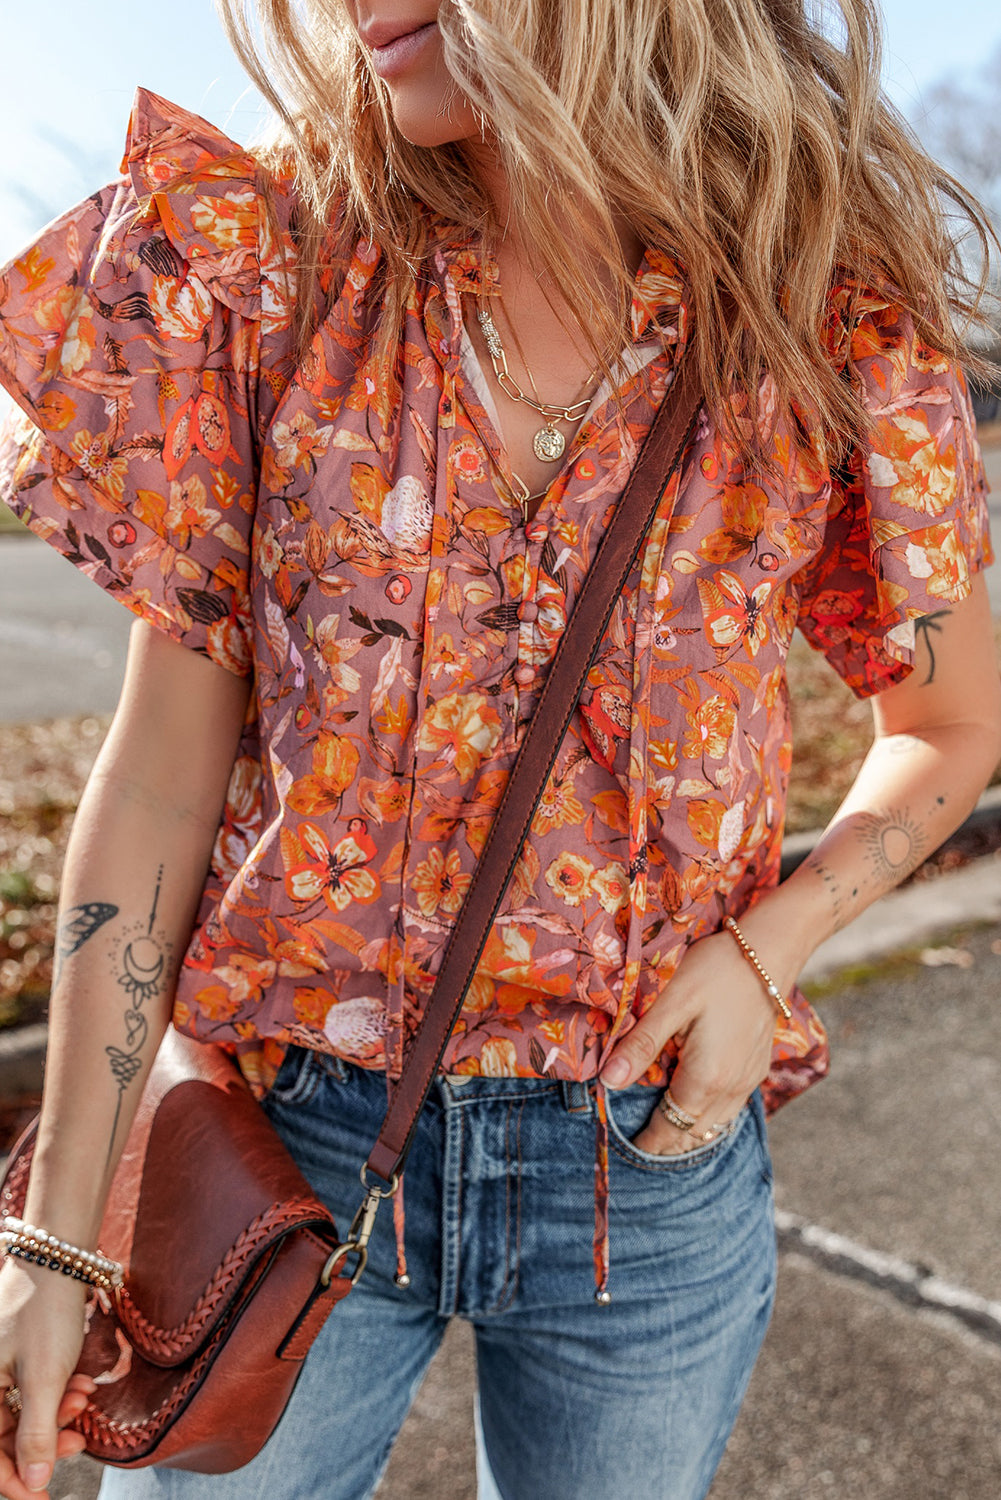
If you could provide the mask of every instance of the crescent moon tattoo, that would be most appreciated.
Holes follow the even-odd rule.
[[[142,1070],[142,1054],[149,1035],[148,1021],[140,1008],[161,991],[166,973],[170,947],[161,934],[153,932],[163,877],[163,866],[158,871],[156,886],[146,928],[127,942],[121,956],[121,970],[116,980],[129,996],[129,1004],[124,1014],[125,1047],[110,1045],[105,1048],[118,1094],[108,1151],[109,1163],[117,1132],[123,1097]]]
[[[158,989],[165,962],[164,956],[153,939],[144,936],[127,944],[122,957],[124,972],[118,976],[118,982],[137,1004],[152,998]]]

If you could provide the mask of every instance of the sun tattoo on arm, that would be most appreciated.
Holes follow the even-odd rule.
[[[928,840],[926,831],[907,811],[891,810],[884,813],[866,813],[859,816],[857,826],[860,837],[881,883],[888,886],[895,886],[918,866],[927,848]]]
[[[143,1049],[148,1035],[148,1023],[142,1007],[162,989],[170,955],[170,945],[154,929],[163,876],[162,865],[158,871],[151,909],[146,925],[127,941],[121,956],[121,969],[116,980],[130,998],[124,1014],[125,1032],[124,1047],[109,1045],[105,1049],[108,1056],[112,1075],[119,1091],[108,1150],[109,1162],[117,1132],[123,1096],[141,1070]]]

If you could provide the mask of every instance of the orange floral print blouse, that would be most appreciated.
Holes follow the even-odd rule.
[[[0,373],[22,411],[4,435],[1,492],[32,528],[131,610],[233,673],[253,675],[253,699],[174,1009],[180,1028],[236,1047],[252,1083],[265,1089],[291,1040],[395,1075],[476,864],[523,732],[594,551],[690,333],[690,311],[682,268],[650,251],[639,269],[618,394],[600,392],[533,522],[523,524],[487,392],[463,327],[463,296],[495,294],[498,278],[468,238],[441,224],[437,251],[414,279],[394,360],[376,364],[378,246],[363,240],[304,360],[296,362],[289,326],[294,273],[291,191],[277,190],[278,219],[268,219],[253,159],[206,123],[149,94],[138,94],[121,178],[58,221],[1,274]],[[962,374],[921,343],[890,295],[875,290],[860,302],[844,283],[830,297],[830,357],[863,391],[873,418],[872,441],[836,473],[786,423],[770,424],[765,472],[751,471],[704,416],[616,609],[443,1062],[449,1073],[593,1079],[610,1047],[669,981],[689,945],[744,909],[777,881],[790,746],[784,662],[796,623],[859,694],[875,693],[910,670],[914,619],[964,597],[988,555],[984,486]],[[799,994],[791,1022],[778,1029],[766,1099],[772,1109],[826,1070],[824,1032]],[[662,1084],[670,1053],[646,1076]]]

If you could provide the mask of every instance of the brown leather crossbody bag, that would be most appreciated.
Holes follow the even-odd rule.
[[[365,1195],[347,1236],[341,1239],[330,1214],[308,1186],[227,1053],[169,1031],[155,1061],[114,1180],[100,1236],[102,1251],[126,1266],[125,1284],[111,1295],[97,1291],[88,1305],[86,1337],[79,1367],[99,1381],[97,1392],[77,1424],[93,1457],[125,1468],[156,1464],[219,1473],[245,1465],[265,1444],[286,1406],[308,1350],[330,1312],[361,1276],[378,1204],[395,1190],[421,1112],[610,616],[696,423],[702,400],[691,361],[682,360],[579,594],[514,767],[377,1139],[361,1175]],[[35,1137],[32,1125],[14,1148],[2,1188],[2,1213],[22,1216]]]

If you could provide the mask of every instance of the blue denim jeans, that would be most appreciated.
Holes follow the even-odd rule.
[[[334,1312],[312,1350],[285,1415],[262,1454],[236,1474],[205,1476],[170,1470],[107,1471],[100,1500],[362,1500],[374,1493],[398,1430],[451,1316],[464,1317],[475,1329],[479,1389],[477,1430],[480,1500],[609,1500],[703,1500],[739,1408],[769,1318],[776,1272],[770,1165],[760,1102],[753,1098],[730,1134],[681,1157],[652,1157],[630,1143],[654,1108],[657,1092],[640,1086],[609,1095],[611,1305],[596,1304],[593,1264],[595,1115],[588,1087],[541,1079],[439,1080],[423,1113],[404,1179],[409,1290],[395,1286],[396,1258],[391,1206],[382,1208],[362,1282]],[[271,1119],[343,1230],[350,1221],[362,1193],[358,1173],[380,1126],[386,1100],[384,1077],[293,1048],[266,1103]]]

